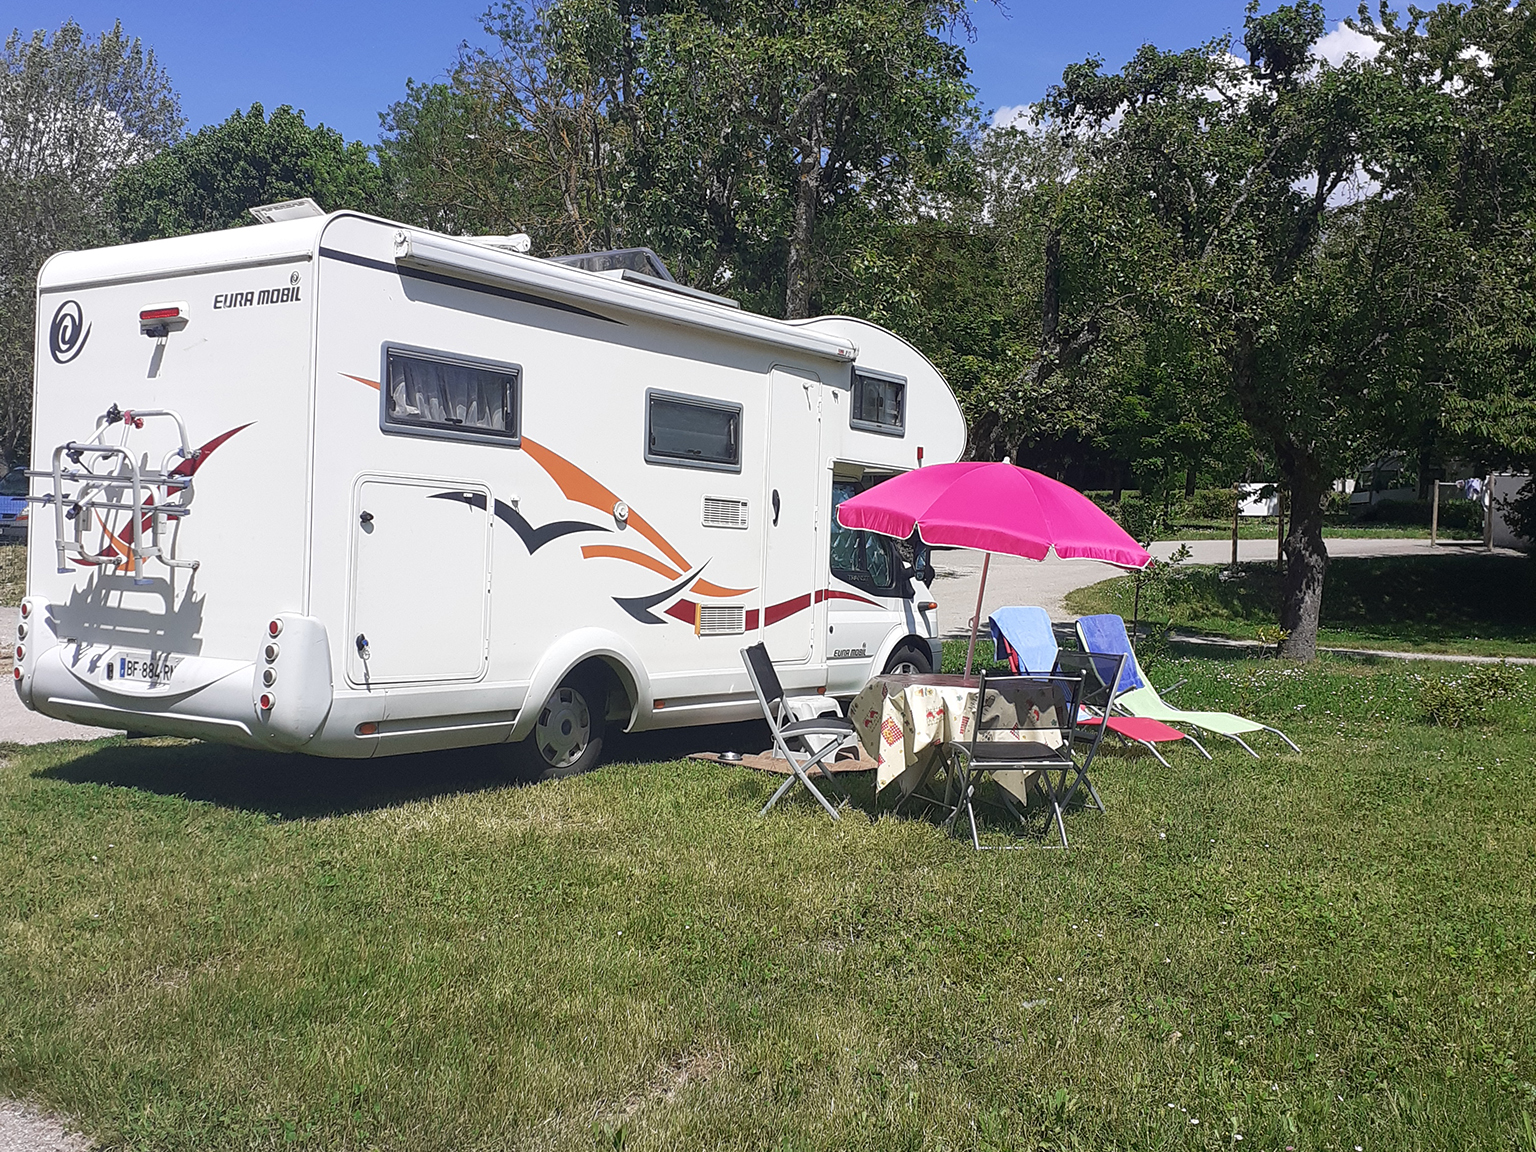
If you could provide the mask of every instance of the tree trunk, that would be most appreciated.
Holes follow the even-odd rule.
[[[795,194],[795,214],[786,267],[785,319],[804,319],[810,316],[812,282],[813,236],[823,170],[824,117],[826,93],[824,84],[809,95],[804,106],[803,130],[798,158]]]
[[[1279,646],[1279,656],[1306,662],[1316,659],[1317,635],[1326,572],[1329,558],[1322,534],[1324,513],[1329,486],[1315,460],[1295,460],[1287,470],[1282,459],[1282,469],[1288,472],[1291,524],[1284,543],[1285,561],[1279,625],[1288,634]]]
[[[788,254],[785,319],[807,319],[810,314],[811,269],[811,238],[815,217],[817,192],[815,175],[807,173],[804,164],[797,182],[794,226]]]

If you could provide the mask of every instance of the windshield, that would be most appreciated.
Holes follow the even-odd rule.
[[[8,496],[13,497],[24,496],[28,494],[28,482],[24,469],[18,467],[11,470],[0,480],[0,496]]]

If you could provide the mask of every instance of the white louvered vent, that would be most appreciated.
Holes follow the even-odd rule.
[[[748,501],[711,496],[704,496],[703,501],[703,525],[707,527],[746,529],[748,525]]]
[[[697,609],[697,635],[736,635],[745,633],[745,607],[741,605],[700,605]]]

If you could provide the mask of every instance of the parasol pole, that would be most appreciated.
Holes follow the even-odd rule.
[[[964,679],[969,680],[971,672],[973,655],[979,627],[979,621],[987,578],[991,552],[984,553],[984,561],[981,576],[975,613],[971,621],[971,628],[964,674]]]

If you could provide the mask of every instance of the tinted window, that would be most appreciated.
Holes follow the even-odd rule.
[[[648,392],[646,460],[655,462],[676,463],[709,468],[739,470],[741,463],[741,406]]]
[[[832,510],[830,540],[830,568],[833,576],[862,590],[878,595],[896,595],[899,581],[893,539],[876,533],[845,528],[837,521],[836,510],[843,501],[857,495],[861,488],[859,484],[845,481],[834,481],[832,488]]]
[[[904,435],[904,420],[905,380],[854,372],[849,424],[855,428],[895,435]]]
[[[470,436],[516,439],[519,433],[517,418],[519,370],[513,367],[494,367],[391,350],[387,354],[387,377],[384,401],[386,424],[403,428],[451,432]]]
[[[28,495],[28,479],[23,468],[18,467],[10,470],[0,480],[0,495],[16,497]]]

